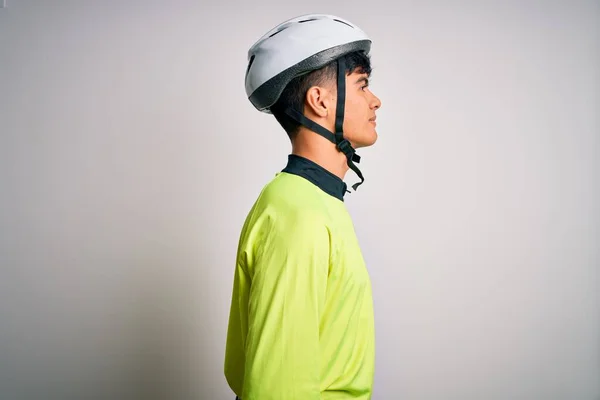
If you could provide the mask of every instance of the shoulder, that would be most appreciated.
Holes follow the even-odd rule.
[[[312,183],[302,177],[292,174],[284,172],[279,172],[264,188],[259,198],[258,203],[278,210],[278,211],[293,215],[311,216],[314,218],[323,217],[327,209],[327,195]]]
[[[283,258],[295,256],[309,257],[316,252],[320,254],[329,254],[329,245],[331,241],[331,234],[327,214],[317,196],[310,188],[302,188],[305,179],[294,175],[278,174],[273,180],[264,187],[254,205],[247,219],[242,232],[239,251],[239,256],[249,268],[260,260],[264,260],[265,255]]]
[[[265,185],[253,206],[245,225],[245,230],[252,236],[251,232],[258,233],[260,237],[282,235],[289,238],[295,236],[301,232],[305,234],[309,232],[322,233],[326,231],[329,224],[329,213],[327,205],[319,191],[314,185],[303,178],[295,175],[284,173],[278,173],[275,178]]]

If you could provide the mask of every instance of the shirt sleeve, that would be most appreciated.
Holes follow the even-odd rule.
[[[248,307],[248,330],[246,345],[243,400],[320,400],[320,381],[321,355],[319,343],[319,327],[325,299],[329,267],[330,245],[329,232],[324,223],[309,217],[273,221],[263,227],[254,248],[255,258],[249,271],[251,282]]]

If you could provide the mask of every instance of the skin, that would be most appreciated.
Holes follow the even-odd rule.
[[[343,128],[344,136],[352,145],[356,149],[373,145],[377,139],[376,123],[374,119],[377,111],[381,106],[381,100],[371,92],[368,86],[368,75],[355,72],[346,76],[346,95]],[[292,153],[309,159],[343,179],[348,169],[346,156],[336,148],[332,142],[302,126],[292,141]],[[304,111],[305,116],[334,133],[336,115],[337,89],[335,82],[321,86],[314,86],[309,89],[305,98]]]

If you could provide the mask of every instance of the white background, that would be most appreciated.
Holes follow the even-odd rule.
[[[243,220],[262,186],[284,167],[291,145],[273,117],[255,111],[243,92],[247,50],[261,35],[285,19],[309,12],[332,13],[356,23],[373,38],[373,90],[384,103],[378,114],[379,142],[361,152],[365,184],[346,198],[373,281],[377,343],[375,400],[599,400],[600,396],[600,5],[599,1],[303,1],[256,0],[251,2],[9,0],[0,13],[0,399],[233,399],[222,372],[236,245]],[[355,183],[357,178],[350,172],[345,181]]]

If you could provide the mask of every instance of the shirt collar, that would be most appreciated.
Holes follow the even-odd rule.
[[[294,174],[303,177],[311,182],[330,195],[344,202],[344,195],[347,190],[347,184],[340,178],[316,163],[306,158],[291,153],[288,157],[288,161],[287,166],[281,171],[284,172]]]

